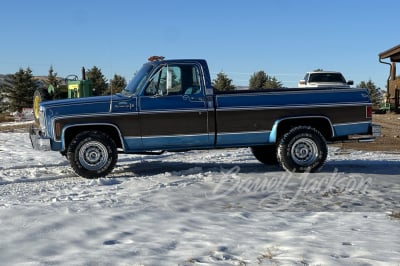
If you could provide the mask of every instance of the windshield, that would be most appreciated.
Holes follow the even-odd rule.
[[[147,80],[150,74],[153,69],[153,65],[151,64],[145,64],[136,74],[125,88],[122,93],[122,94],[127,95],[135,95],[139,93],[139,91],[143,86]]]
[[[343,83],[347,83],[341,73],[314,73],[310,75],[310,79],[309,82],[326,82]]]

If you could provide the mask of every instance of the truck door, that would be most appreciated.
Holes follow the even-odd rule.
[[[139,116],[143,147],[146,150],[169,150],[190,149],[207,147],[214,143],[213,135],[210,139],[208,127],[209,113],[201,77],[200,73],[201,67],[196,64],[171,64],[169,65],[162,65],[150,81],[140,97],[139,110]]]

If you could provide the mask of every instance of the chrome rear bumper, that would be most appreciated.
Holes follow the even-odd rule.
[[[375,141],[375,138],[381,136],[381,126],[376,124],[372,124],[370,127],[368,135],[353,135],[349,136],[348,140],[350,141],[365,142],[371,142]]]

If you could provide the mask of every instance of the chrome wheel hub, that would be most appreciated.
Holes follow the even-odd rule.
[[[80,148],[79,153],[79,160],[82,166],[87,169],[90,170],[98,170],[105,166],[107,164],[108,158],[108,153],[106,148],[102,143],[95,141],[91,141],[86,143]]]
[[[291,150],[291,156],[294,162],[299,165],[303,166],[307,166],[315,162],[318,156],[318,148],[315,142],[312,140],[308,138],[300,138],[294,142],[292,147]]]

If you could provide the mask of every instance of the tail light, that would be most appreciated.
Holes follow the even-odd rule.
[[[372,118],[372,106],[366,106],[366,117],[368,118]]]

